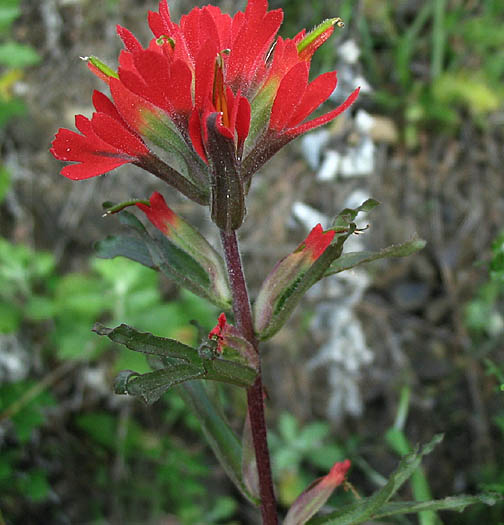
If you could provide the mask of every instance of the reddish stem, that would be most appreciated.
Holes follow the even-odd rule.
[[[258,471],[263,525],[277,525],[278,521],[276,507],[276,503],[271,472],[270,459],[267,441],[267,432],[264,411],[263,391],[260,366],[259,372],[255,382],[247,391],[248,408]],[[233,295],[233,311],[237,327],[258,353],[258,343],[254,333],[249,297],[235,231],[228,232],[221,230],[221,239],[224,250],[227,268]]]

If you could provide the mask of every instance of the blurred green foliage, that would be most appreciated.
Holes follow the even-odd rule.
[[[23,337],[26,346],[40,348],[46,376],[4,382],[0,388],[0,419],[8,420],[0,449],[0,490],[3,496],[5,518],[17,520],[20,511],[54,499],[53,482],[58,483],[58,476],[48,468],[32,466],[29,457],[35,454],[38,463],[50,464],[66,452],[46,449],[38,440],[49,431],[47,416],[48,410],[55,411],[60,401],[44,381],[67,363],[105,365],[110,379],[120,369],[150,370],[144,356],[110,344],[90,331],[97,318],[112,323],[127,322],[166,337],[175,337],[190,344],[196,343],[196,329],[188,323],[195,318],[207,329],[214,324],[216,313],[204,301],[184,290],[175,301],[162,301],[158,273],[125,259],[91,260],[89,271],[60,274],[52,254],[35,250],[0,238],[0,327],[3,337]],[[202,440],[197,422],[177,394],[169,392],[158,409],[163,415],[158,427],[141,424],[132,417],[122,418],[120,409],[105,411],[95,404],[74,415],[64,423],[76,427],[75,435],[86,452],[86,476],[91,486],[102,491],[102,496],[95,495],[88,515],[79,517],[99,521],[107,516],[106,494],[112,479],[117,476],[114,465],[119,457],[124,464],[125,472],[119,477],[111,492],[120,503],[121,512],[133,519],[150,519],[168,512],[178,517],[183,524],[212,524],[227,521],[237,508],[233,498],[209,494],[206,481],[211,476],[204,449],[186,446],[187,436],[193,435],[192,441]]]
[[[14,84],[23,78],[23,70],[40,62],[41,58],[34,48],[26,44],[17,43],[13,36],[13,24],[17,18],[21,15],[20,4],[20,0],[3,0],[0,9],[0,128],[4,126],[11,117],[25,114],[26,108],[21,99],[13,94],[13,88]]]
[[[345,460],[351,446],[349,442],[344,447],[336,443],[331,437],[330,425],[326,422],[320,421],[314,421],[301,426],[299,421],[291,414],[284,412],[278,418],[276,428],[269,433],[269,443],[271,448],[273,469],[279,500],[286,507],[290,506],[299,495],[314,480],[314,473],[319,472],[320,476],[327,474],[335,462]],[[344,493],[337,492],[332,498],[340,503],[351,501]]]
[[[504,364],[498,350],[502,345],[502,337],[504,333],[504,231],[502,231],[492,244],[492,255],[488,265],[488,279],[481,284],[474,297],[465,307],[465,323],[472,340],[472,353],[483,362],[487,375],[494,378],[496,384],[495,391],[496,396],[504,396]],[[478,475],[479,486],[483,490],[491,490],[504,495],[504,457],[501,446],[497,451],[498,456],[495,461],[485,465],[481,465]],[[498,431],[500,443],[504,445],[504,412],[502,408],[493,419],[494,425]],[[504,504],[499,504],[494,511],[495,520],[503,514]],[[475,520],[479,519],[478,509],[471,509],[470,517]]]
[[[504,233],[503,231],[492,244],[492,257],[488,265],[489,273],[489,279],[480,286],[474,298],[467,304],[465,314],[465,321],[468,328],[475,343],[481,345],[484,341],[496,343],[501,338],[504,331]]]
[[[408,10],[406,6],[380,0],[367,0],[363,5],[363,11],[357,22],[366,74],[375,89],[374,98],[383,110],[401,112],[405,120],[404,137],[408,145],[416,146],[418,131],[425,126],[431,131],[435,125],[441,130],[455,132],[467,116],[480,125],[486,126],[486,117],[504,104],[504,54],[502,46],[502,25],[504,21],[504,4],[498,0],[487,0],[475,3],[469,8],[461,1],[429,0],[420,4],[421,8]]]

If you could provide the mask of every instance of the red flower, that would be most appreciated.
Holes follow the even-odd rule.
[[[357,98],[358,89],[339,107],[311,121],[306,121],[311,113],[330,96],[337,83],[336,72],[326,73],[308,82],[311,57],[316,50],[331,34],[339,19],[327,20],[308,34],[303,30],[292,39],[275,38],[283,18],[282,10],[268,11],[268,0],[249,0],[246,10],[231,17],[213,6],[195,8],[176,24],[171,18],[166,0],[161,0],[158,12],[149,12],[149,24],[154,36],[146,48],[125,28],[117,27],[125,48],[119,55],[119,67],[116,73],[96,59],[90,59],[89,68],[110,86],[113,103],[107,100],[107,110],[98,107],[91,126],[84,127],[83,137],[67,130],[60,130],[51,150],[57,158],[81,163],[79,167],[63,168],[63,175],[78,179],[98,175],[127,162],[133,162],[151,171],[199,202],[210,204],[214,221],[223,229],[236,229],[245,215],[244,196],[251,176],[280,148],[294,138],[333,119]],[[167,153],[162,161],[148,152],[152,143]],[[104,120],[115,122],[106,136]]]

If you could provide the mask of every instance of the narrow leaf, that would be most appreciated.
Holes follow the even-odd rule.
[[[180,383],[200,377],[204,374],[204,369],[191,364],[183,364],[185,363],[170,368],[166,368],[138,376],[129,380],[126,386],[127,393],[131,395],[141,396],[147,404],[151,404],[158,400],[168,389]]]
[[[244,387],[250,387],[255,381],[257,375],[257,371],[250,367],[240,364],[236,362],[217,358],[212,360],[204,360],[205,374],[205,379],[215,380]]]
[[[400,514],[416,513],[424,511],[432,511],[449,510],[462,512],[467,506],[480,503],[490,506],[492,506],[503,499],[503,495],[492,493],[488,494],[472,495],[465,495],[449,497],[440,500],[436,500],[421,502],[396,502],[388,503],[380,509],[380,510],[372,519],[377,519]]]
[[[462,512],[467,506],[481,503],[492,506],[503,499],[503,495],[492,493],[487,494],[473,495],[465,495],[443,498],[445,499],[422,502],[411,501],[409,502],[395,502],[387,503],[371,515],[370,514],[369,519],[375,520],[397,515],[417,513],[424,511],[437,511],[448,510]],[[343,517],[362,506],[367,506],[370,498],[366,498],[354,503],[343,507],[336,512],[326,516],[312,519],[308,522],[308,525],[339,525],[346,522],[350,525],[356,525],[364,522],[360,518],[356,521],[341,521],[338,516]]]
[[[385,486],[368,498],[359,501],[355,504],[340,509],[322,518],[316,518],[309,521],[310,525],[353,525],[365,522],[375,516],[378,512],[410,477],[420,464],[423,456],[430,453],[443,439],[443,435],[436,435],[430,442],[425,445],[418,452],[418,448],[413,452],[403,457],[397,469],[393,472]]]
[[[194,411],[200,423],[207,442],[223,467],[226,473],[240,491],[254,505],[259,505],[259,500],[247,487],[243,482],[241,469],[242,455],[242,449],[239,440],[222,413],[209,397],[203,383],[196,381],[191,381],[177,387],[179,392],[188,406]]]
[[[159,337],[147,332],[140,332],[129,326],[124,324],[112,329],[97,323],[93,326],[93,331],[99,335],[106,336],[115,343],[121,344],[134,351],[142,353],[175,358],[200,366],[202,365],[202,361],[198,354],[196,349],[175,340],[167,338]]]
[[[127,236],[108,236],[108,237],[96,243],[95,248],[96,254],[99,258],[110,259],[120,256],[130,259],[150,268],[157,269],[156,265],[153,262],[149,250],[143,241],[139,239]]]
[[[427,242],[417,238],[411,240],[400,244],[393,245],[375,252],[370,251],[350,252],[344,254],[332,263],[324,275],[326,276],[332,275],[350,269],[359,265],[383,258],[392,257],[401,257],[408,256],[424,248]]]

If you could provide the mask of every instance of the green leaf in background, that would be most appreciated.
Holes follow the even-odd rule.
[[[28,297],[31,292],[31,288],[40,280],[48,279],[54,270],[55,263],[54,258],[50,253],[40,251],[36,252],[29,247],[24,245],[11,243],[5,239],[0,237],[0,298],[10,301],[19,296]]]
[[[62,314],[70,314],[79,318],[84,322],[94,320],[109,304],[106,297],[105,288],[102,281],[94,277],[82,274],[73,273],[62,277],[56,286],[54,300],[57,311]]]
[[[43,424],[45,420],[44,411],[47,407],[54,406],[56,402],[52,394],[48,391],[44,390],[35,397],[15,410],[11,418],[17,437],[21,443],[26,444],[29,440],[33,430]],[[0,386],[0,413],[9,409],[22,398],[25,393],[37,384],[36,381],[26,380],[10,383],[6,383]]]
[[[28,471],[21,477],[17,481],[20,491],[30,500],[35,503],[39,503],[42,502],[48,498],[50,491],[50,486],[47,477],[47,472],[44,470],[36,468],[38,469],[32,469]]]
[[[0,165],[0,204],[4,200],[10,188],[11,184],[11,175],[9,171],[5,167]]]
[[[19,17],[21,13],[19,6],[19,0],[2,0],[2,5],[0,5],[0,36],[8,30],[15,19]]]
[[[25,116],[27,110],[26,106],[23,101],[17,98],[12,98],[8,100],[4,100],[0,96],[0,129],[6,125],[8,121],[15,117]]]
[[[0,65],[15,68],[23,68],[35,65],[39,63],[41,59],[40,55],[31,46],[10,41],[0,45]]]
[[[432,87],[433,96],[441,103],[451,106],[461,106],[469,111],[475,116],[484,115],[497,110],[501,105],[503,101],[503,96],[490,86],[485,78],[481,75],[476,74],[474,71],[462,71],[455,73],[445,73],[435,80]]]
[[[0,299],[0,334],[4,334],[15,333],[20,328],[23,316],[21,308],[11,303],[4,301]]]
[[[120,432],[122,432],[122,440],[121,447],[124,454],[128,457],[136,457],[141,452],[146,452],[151,457],[156,458],[160,456],[162,449],[162,444],[159,439],[155,439],[152,435],[144,431],[136,421],[129,419],[125,422],[124,428],[120,428],[119,416],[116,414],[95,410],[95,411],[82,413],[77,416],[76,421],[79,428],[88,434],[90,438],[104,448],[112,452],[116,451],[119,445],[118,442]]]

